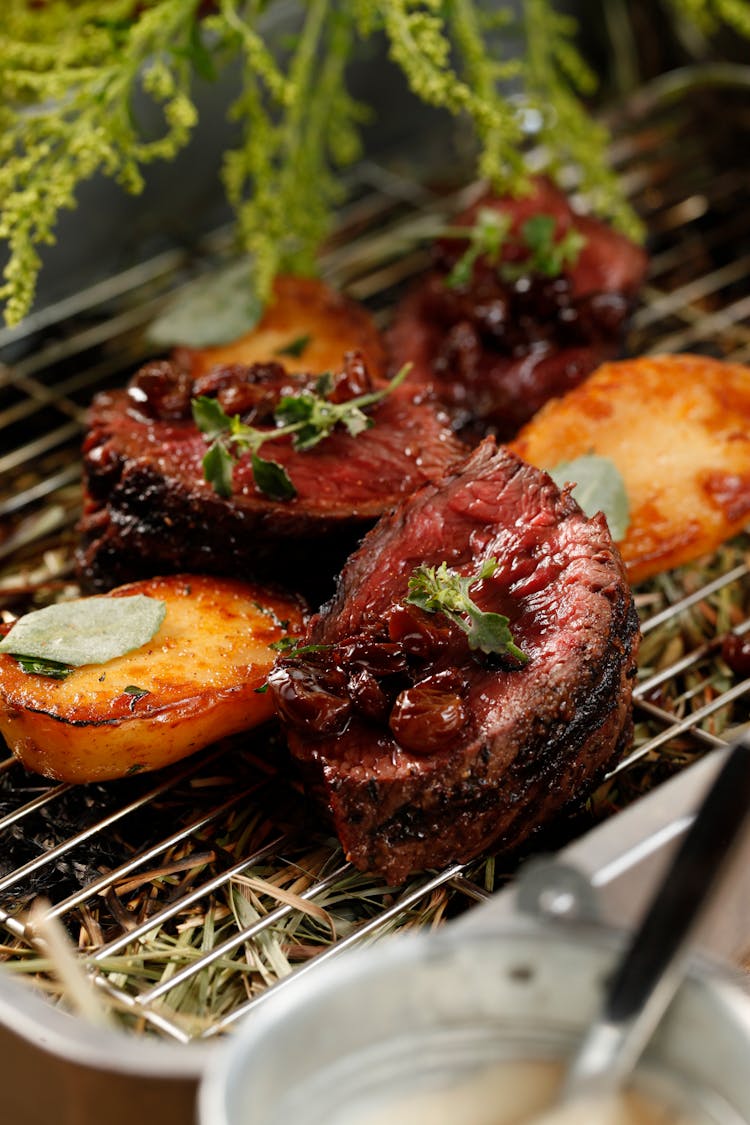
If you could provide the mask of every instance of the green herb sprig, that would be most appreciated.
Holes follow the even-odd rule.
[[[463,576],[448,567],[445,561],[436,568],[422,565],[417,567],[409,579],[406,602],[415,605],[429,613],[441,613],[466,633],[470,649],[489,654],[508,654],[523,664],[528,663],[528,657],[515,643],[509,627],[509,620],[505,615],[482,611],[472,599],[469,592],[472,586],[495,573],[498,565],[496,557],[485,560],[474,574]]]
[[[354,438],[373,425],[373,419],[363,411],[378,403],[403,383],[412,365],[406,363],[384,388],[358,396],[342,403],[332,403],[328,397],[333,386],[330,374],[320,375],[313,390],[281,397],[274,413],[275,429],[261,430],[243,423],[239,415],[228,416],[216,400],[203,395],[192,401],[192,412],[195,423],[210,443],[202,462],[205,478],[220,496],[229,497],[232,492],[233,467],[241,455],[250,452],[253,475],[257,489],[273,500],[286,501],[296,496],[296,490],[284,467],[274,461],[260,457],[259,450],[268,442],[291,436],[294,449],[299,452],[310,450],[332,433],[337,426],[343,426]]]
[[[489,208],[481,208],[474,223],[469,226],[448,226],[439,231],[440,237],[452,239],[468,239],[469,244],[444,281],[448,288],[460,288],[469,284],[475,263],[480,256],[495,266],[502,281],[512,282],[531,274],[538,274],[548,277],[557,277],[569,266],[575,265],[586,242],[585,237],[572,227],[559,240],[555,239],[555,216],[541,213],[531,217],[522,224],[519,237],[512,236],[510,232],[512,221],[508,214]],[[502,251],[507,248],[520,249],[524,256],[519,260],[501,261]]]

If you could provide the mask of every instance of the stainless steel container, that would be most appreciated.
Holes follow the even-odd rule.
[[[348,1120],[346,1108],[376,1103],[392,1090],[445,1089],[494,1063],[507,1059],[561,1059],[569,1053],[598,1008],[602,985],[618,951],[618,937],[612,930],[523,924],[500,933],[490,930],[401,938],[384,947],[355,954],[257,1010],[230,1044],[214,1056],[200,1095],[200,1125],[281,1125],[289,1120],[319,1125]],[[722,970],[694,964],[637,1071],[637,1086],[672,1097],[696,1114],[696,1121],[750,1122],[750,1000]]]

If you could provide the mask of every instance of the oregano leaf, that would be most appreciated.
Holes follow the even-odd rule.
[[[252,454],[252,467],[255,484],[258,490],[271,499],[279,501],[286,501],[294,498],[297,494],[296,490],[284,467],[274,461],[264,459],[256,454]]]
[[[234,459],[220,439],[216,439],[208,449],[202,460],[203,471],[205,480],[212,485],[215,492],[225,498],[232,496]]]
[[[507,616],[481,610],[469,595],[470,588],[478,582],[493,575],[497,568],[497,559],[489,558],[484,560],[476,572],[466,577],[448,567],[444,560],[437,568],[421,565],[414,570],[408,581],[408,594],[405,601],[431,613],[441,613],[466,633],[470,649],[489,654],[509,654],[521,664],[527,663],[529,657],[515,644]]]

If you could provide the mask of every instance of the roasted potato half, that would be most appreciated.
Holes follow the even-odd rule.
[[[645,357],[606,364],[570,393],[547,404],[521,431],[511,446],[522,458],[543,469],[591,452],[614,461],[624,480],[630,504],[630,526],[619,545],[631,582],[637,582],[714,550],[718,544],[740,531],[750,518],[750,367],[686,354]]]
[[[384,376],[386,363],[380,334],[366,310],[317,279],[281,276],[275,280],[273,299],[253,331],[228,344],[200,349],[178,348],[174,357],[196,378],[215,366],[238,363],[281,362],[288,371],[298,373],[318,373],[341,370],[344,352],[357,349],[363,354],[371,376]]]
[[[269,644],[287,634],[299,633],[303,617],[300,604],[256,586],[217,578],[182,575],[135,582],[114,590],[107,598],[140,593],[166,602],[166,617],[150,643],[106,663],[75,668],[63,681],[24,672],[13,657],[0,653],[0,730],[14,754],[31,771],[69,782],[101,781],[164,767],[220,738],[256,726],[273,715],[271,694],[258,693],[275,658]]]

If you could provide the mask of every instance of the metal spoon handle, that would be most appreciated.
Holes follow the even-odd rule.
[[[712,892],[718,888],[721,870],[750,809],[750,736],[744,734],[730,745],[727,758],[685,836],[664,881],[658,889],[626,953],[607,988],[603,1011],[585,1038],[568,1073],[564,1094],[566,1099],[614,1087],[632,1069],[671,1000],[681,978],[681,966],[689,938]]]

